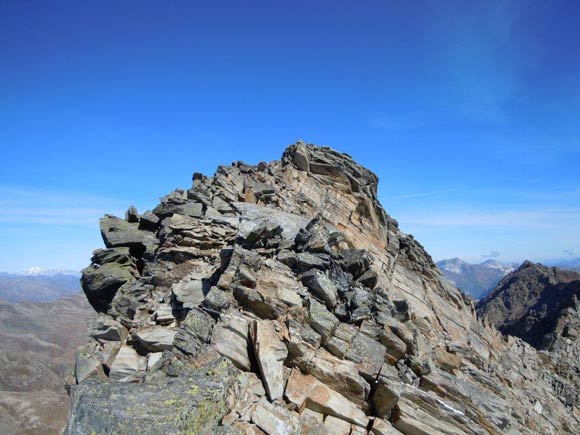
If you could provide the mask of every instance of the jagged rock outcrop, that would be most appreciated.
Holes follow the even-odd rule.
[[[192,189],[171,192],[153,211],[140,214],[131,207],[124,223],[107,216],[101,226],[107,249],[95,251],[92,265],[83,273],[83,287],[93,306],[105,316],[82,352],[83,360],[95,361],[89,374],[85,369],[71,390],[73,403],[66,434],[111,433],[336,434],[437,434],[574,433],[580,420],[578,408],[558,400],[558,375],[531,346],[517,339],[504,340],[495,329],[478,321],[473,303],[445,281],[429,256],[415,239],[401,232],[396,221],[387,215],[377,200],[378,177],[343,153],[299,142],[286,149],[281,160],[252,166],[241,162],[219,167],[213,178],[194,173]]]
[[[536,348],[543,351],[541,356],[554,367],[559,376],[555,381],[554,387],[559,393],[558,398],[568,406],[580,406],[580,304],[578,300],[580,296],[580,273],[525,261],[516,271],[505,277],[489,295],[477,303],[477,310],[480,315],[504,333],[521,338]]]

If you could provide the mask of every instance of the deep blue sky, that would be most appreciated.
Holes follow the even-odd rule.
[[[101,245],[96,219],[105,212],[122,213],[132,202],[141,210],[154,206],[158,198],[177,187],[189,187],[192,171],[212,173],[217,165],[239,159],[253,163],[279,158],[284,148],[299,138],[347,152],[380,175],[380,197],[386,209],[438,259],[456,256],[479,262],[491,255],[503,261],[540,260],[580,254],[580,55],[579,1],[320,1],[299,2],[84,1],[0,0],[0,270],[19,270],[30,266],[80,268],[87,264],[92,250]]]

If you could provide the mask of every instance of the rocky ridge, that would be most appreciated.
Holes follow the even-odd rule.
[[[154,210],[140,214],[130,207],[124,219],[105,215],[100,224],[106,248],[95,251],[90,266],[82,272],[83,290],[100,316],[90,324],[90,343],[77,351],[75,375],[67,434],[181,433],[264,434],[459,434],[574,433],[580,419],[578,405],[561,399],[558,386],[565,382],[552,361],[518,338],[503,338],[493,326],[478,321],[473,303],[445,281],[430,257],[416,240],[400,231],[396,221],[386,214],[377,199],[378,178],[344,153],[299,142],[286,149],[281,160],[252,166],[241,162],[219,167],[213,178],[194,173],[192,189],[172,191]]]
[[[521,338],[542,352],[543,356],[550,358],[557,369],[560,379],[565,381],[554,385],[560,392],[560,399],[570,406],[577,406],[580,402],[580,304],[578,300],[580,296],[580,273],[526,261],[516,271],[505,277],[487,297],[478,302],[477,310],[480,315],[504,333]]]

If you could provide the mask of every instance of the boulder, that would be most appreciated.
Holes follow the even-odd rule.
[[[104,312],[108,310],[113,299],[119,289],[122,286],[135,280],[139,275],[135,264],[129,255],[128,248],[116,248],[118,249],[99,250],[95,252],[92,265],[82,270],[81,284],[84,292],[92,306],[99,312]]]
[[[122,325],[109,316],[100,313],[97,317],[90,320],[88,326],[89,336],[95,339],[113,341],[124,341],[128,334],[127,329]]]
[[[105,215],[100,221],[100,227],[103,240],[107,248],[124,247],[128,247],[133,257],[140,258],[147,252],[153,253],[158,246],[159,242],[151,232],[140,230],[137,223],[132,223],[117,217],[109,215]]]

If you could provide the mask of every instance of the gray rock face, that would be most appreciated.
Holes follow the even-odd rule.
[[[128,248],[114,248],[116,249],[96,250],[92,258],[93,264],[82,271],[81,284],[87,298],[96,311],[104,311],[108,309],[117,291],[124,285],[133,281],[138,275],[136,264],[134,259],[130,256]]]
[[[192,189],[171,192],[152,212],[129,211],[125,220],[109,217],[103,219],[103,237],[109,249],[97,250],[83,276],[83,289],[101,317],[91,329],[89,344],[77,355],[77,379],[67,433],[334,434],[490,434],[575,433],[580,421],[575,364],[561,367],[550,352],[540,353],[520,340],[502,337],[495,328],[478,320],[472,301],[444,280],[429,255],[413,237],[403,234],[377,201],[377,177],[344,154],[300,142],[285,150],[282,160],[253,166],[241,162],[219,167],[212,178],[194,173]],[[580,327],[570,321],[561,327],[560,356],[578,339]],[[567,320],[577,311],[567,310]]]
[[[186,434],[190,433],[203,434],[212,434],[219,421],[227,413],[226,392],[233,384],[236,372],[224,362],[217,361],[201,369],[193,370],[175,377],[162,377],[141,383],[131,384],[91,380],[74,387],[72,395],[72,408],[65,434],[70,435],[137,433],[147,435],[156,435],[161,433]]]

